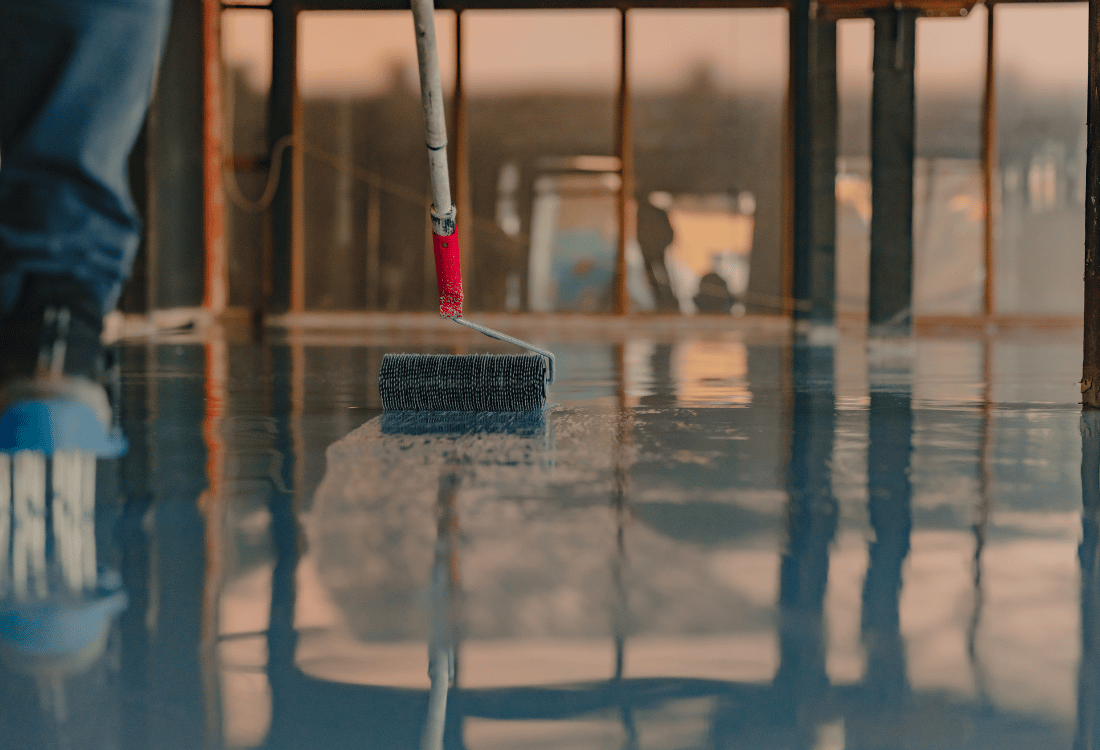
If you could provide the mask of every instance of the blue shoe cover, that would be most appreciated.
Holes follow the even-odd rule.
[[[78,401],[61,399],[15,401],[0,417],[0,453],[12,453],[24,450],[40,451],[48,455],[64,450],[78,450],[106,458],[116,458],[127,451],[127,441],[119,429],[105,427],[90,407]]]
[[[77,601],[47,600],[0,604],[0,644],[15,653],[29,657],[45,657],[70,655],[82,652],[102,639],[113,619],[128,607],[128,596],[122,588],[102,587],[86,598]]]

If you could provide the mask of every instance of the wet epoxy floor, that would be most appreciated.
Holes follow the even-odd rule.
[[[597,748],[1085,748],[1100,740],[1100,423],[1082,417],[1078,403],[1079,335],[873,343],[845,335],[817,346],[778,335],[685,333],[598,341],[541,339],[558,354],[559,376],[547,414],[473,423],[385,419],[378,409],[377,372],[384,351],[446,351],[447,345],[201,342],[169,339],[124,345],[121,412],[131,451],[118,462],[101,462],[95,523],[100,565],[119,573],[129,601],[102,644],[83,653],[34,660],[0,648],[0,747],[9,748]]]

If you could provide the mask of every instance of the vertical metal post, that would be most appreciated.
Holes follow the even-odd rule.
[[[995,5],[993,0],[986,0],[987,24],[986,35],[985,83],[982,114],[983,118],[981,155],[983,175],[984,227],[983,246],[984,256],[983,316],[989,317],[995,314],[995,230],[996,210],[995,177],[997,169],[997,143],[995,81]]]
[[[790,76],[788,97],[791,182],[791,290],[795,315],[801,317],[800,304],[811,296],[811,207],[812,139],[810,90],[812,80],[810,44],[810,0],[794,0],[789,7],[789,57]]]
[[[818,17],[811,19],[811,61],[812,65],[811,92],[812,111],[811,156],[811,199],[812,225],[810,231],[810,320],[830,324],[835,318],[836,212],[836,169],[838,142],[837,28],[835,20]]]
[[[788,57],[788,78],[784,104],[782,166],[783,170],[782,193],[782,211],[783,223],[780,276],[781,286],[781,314],[788,318],[794,316],[794,277],[795,271],[794,250],[797,219],[795,208],[795,185],[796,181],[794,121],[795,117],[796,77],[799,69],[796,59],[797,52],[795,21],[796,8],[788,4],[789,30]]]
[[[266,269],[270,294],[265,303],[269,312],[283,312],[302,306],[299,291],[301,280],[293,277],[300,275],[301,249],[301,225],[298,207],[301,197],[295,194],[295,163],[299,157],[300,120],[297,84],[297,8],[294,0],[272,0],[272,75],[269,102],[268,138],[270,146],[276,148],[289,138],[290,142],[281,160],[278,181],[269,214],[272,233],[271,261]]]
[[[626,244],[630,226],[629,207],[633,190],[633,153],[631,115],[631,105],[628,72],[628,9],[620,8],[620,59],[617,126],[617,140],[620,163],[620,184],[617,197],[618,239],[615,277],[614,312],[619,315],[625,315],[631,310],[627,282]]]
[[[1083,372],[1081,386],[1083,409],[1100,409],[1100,207],[1098,203],[1100,199],[1100,0],[1089,0],[1087,156],[1086,173],[1084,309]]]
[[[829,324],[835,317],[835,247],[836,215],[835,182],[838,135],[838,100],[836,70],[836,21],[817,16],[818,5],[807,0],[795,0],[790,11],[792,181],[792,257],[791,280],[795,317]]]
[[[202,10],[203,16],[203,193],[205,264],[205,278],[203,304],[206,309],[218,314],[225,309],[228,299],[228,268],[225,239],[225,199],[222,181],[222,141],[223,135],[221,43],[221,0],[203,0]]]
[[[877,336],[910,335],[912,322],[913,252],[913,187],[915,128],[914,112],[915,90],[915,36],[917,9],[891,7],[873,10],[874,40],[871,138],[871,169],[872,215],[870,233],[870,253],[868,333]]]
[[[204,110],[204,6],[198,2],[172,3],[172,20],[148,123],[149,167],[151,175],[148,224],[155,229],[149,237],[148,254],[149,303],[151,308],[196,307],[204,304],[205,257],[195,258],[196,249],[205,247],[204,216],[205,129]]]

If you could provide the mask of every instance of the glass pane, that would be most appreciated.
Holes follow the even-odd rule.
[[[868,300],[870,204],[870,111],[873,23],[869,18],[838,21],[837,40],[839,141],[836,186],[837,210],[836,249],[836,308],[838,316],[866,314]]]
[[[230,305],[256,309],[263,304],[263,251],[261,239],[264,235],[265,215],[256,202],[264,192],[267,179],[267,127],[268,95],[271,79],[271,14],[262,10],[226,10],[222,16],[224,131],[223,150],[235,167],[226,170],[223,178],[227,201],[225,221]]]
[[[917,37],[913,240],[914,246],[913,304],[916,314],[972,314],[980,311],[983,273],[983,210],[980,160],[981,114],[984,73],[985,9],[978,8],[966,18],[919,18]],[[840,94],[840,137],[837,179],[837,305],[839,314],[865,315],[868,294],[869,236],[872,210],[870,183],[870,130],[874,23],[870,19],[842,20],[838,26],[838,83]]]
[[[462,14],[464,83],[468,92],[471,218],[463,239],[468,260],[464,270],[467,302],[470,309],[518,311],[522,309],[610,312],[618,232],[615,198],[619,182],[615,135],[619,60],[619,12],[605,11],[470,11]]]
[[[787,79],[787,13],[781,10],[639,10],[630,12],[630,58],[636,175],[637,241],[633,254],[638,292],[634,307],[664,312],[742,314],[747,310],[776,313],[781,307],[782,284],[783,190],[782,182],[784,107]]]
[[[1037,6],[997,6],[998,153],[1001,191],[996,260],[996,290],[998,309],[1006,313],[1080,315],[1083,307],[1084,180],[1085,176],[1088,5],[1049,5]]]
[[[913,221],[914,267],[913,305],[915,314],[976,314],[981,312],[984,274],[984,208],[981,160],[982,97],[984,92],[986,17],[984,7],[975,7],[974,12],[965,18],[919,18],[917,28],[916,93],[916,162],[914,166],[914,212]]]
[[[301,14],[299,25],[299,68],[303,125],[306,277],[306,307],[312,309],[350,309],[425,310],[435,308],[436,285],[430,235],[428,175],[414,33],[411,13],[376,12],[314,12]],[[436,12],[436,31],[448,123],[454,119],[450,97],[454,86],[455,37],[453,12]]]

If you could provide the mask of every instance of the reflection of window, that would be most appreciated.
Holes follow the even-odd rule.
[[[753,401],[747,378],[747,349],[742,342],[718,341],[687,341],[675,346],[672,355],[671,372],[679,403],[705,404],[748,405]]]
[[[1059,182],[1065,166],[1065,154],[1061,144],[1049,143],[1033,155],[1028,171],[1028,189],[1029,203],[1034,213],[1052,209],[1059,204]]]

